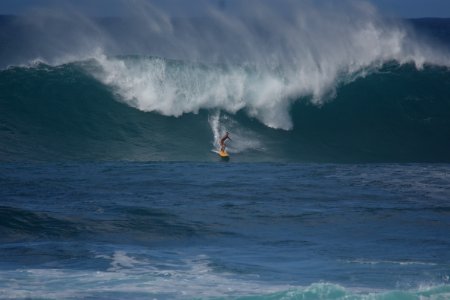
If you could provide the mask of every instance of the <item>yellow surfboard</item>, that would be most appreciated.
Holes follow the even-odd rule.
[[[229,159],[229,154],[224,150],[223,152],[222,150],[218,152],[218,153],[221,158],[226,160]]]

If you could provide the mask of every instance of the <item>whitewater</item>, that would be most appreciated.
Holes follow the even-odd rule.
[[[401,20],[378,10],[368,1],[260,1],[195,2],[203,8],[196,14],[186,16],[182,10],[169,12],[152,1],[121,1],[123,17],[94,18],[81,13],[74,4],[57,2],[52,6],[36,7],[21,16],[0,16],[0,299],[425,299],[450,299],[450,214],[450,21],[443,19]],[[232,139],[226,144],[231,159],[226,163],[217,157],[218,140],[228,130]]]

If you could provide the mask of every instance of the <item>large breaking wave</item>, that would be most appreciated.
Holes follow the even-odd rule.
[[[0,99],[3,109],[0,115],[2,142],[0,149],[4,160],[39,159],[211,160],[214,156],[210,152],[223,130],[229,130],[235,138],[230,145],[230,152],[240,153],[238,160],[339,161],[450,161],[445,149],[448,145],[449,70],[450,58],[448,48],[418,34],[406,23],[382,18],[374,7],[367,2],[320,3],[285,1],[276,7],[267,2],[234,3],[239,14],[229,13],[208,6],[202,18],[170,18],[167,13],[141,0],[126,5],[129,19],[96,22],[77,14],[68,15],[58,10],[38,11],[28,17],[14,21],[9,29],[33,23],[33,47],[27,47],[30,40],[25,32],[18,42],[21,46],[18,51],[6,52],[2,59],[17,62],[38,57],[40,62],[20,67],[9,67],[0,72]],[[56,24],[63,24],[71,28],[62,33]]]
[[[333,101],[320,106],[312,105],[308,97],[296,99],[287,118],[293,121],[293,129],[288,131],[270,128],[248,114],[245,109],[228,112],[213,105],[204,107],[195,103],[189,106],[194,113],[181,114],[188,103],[180,104],[176,113],[164,100],[155,96],[155,109],[145,105],[136,98],[128,98],[123,90],[101,83],[86,70],[102,68],[97,61],[90,61],[53,67],[41,64],[30,68],[14,67],[0,72],[0,101],[2,109],[0,113],[1,160],[118,160],[192,160],[205,161],[217,159],[211,151],[215,147],[218,136],[226,130],[230,131],[233,139],[228,145],[235,161],[389,161],[404,162],[425,161],[450,162],[448,151],[450,144],[450,73],[446,68],[429,66],[419,71],[412,65],[401,66],[395,63],[382,67],[379,71],[340,86]],[[131,64],[141,61],[141,66],[164,63],[178,69],[186,68],[183,63],[155,58],[133,58]],[[126,63],[127,58],[113,60]],[[175,114],[179,117],[161,115]],[[189,63],[187,69],[193,68]]]

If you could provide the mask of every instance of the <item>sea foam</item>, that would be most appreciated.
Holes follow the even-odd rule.
[[[289,112],[292,103],[305,97],[318,106],[335,96],[337,87],[376,70],[387,62],[394,61],[401,64],[412,63],[419,69],[425,64],[448,65],[450,61],[448,53],[430,45],[422,43],[406,24],[382,18],[374,7],[364,2],[359,3],[347,2],[340,8],[303,3],[283,2],[285,10],[275,9],[269,5],[250,2],[242,5],[241,11],[247,12],[254,8],[252,13],[238,16],[211,8],[202,25],[198,25],[198,20],[188,20],[181,26],[168,18],[163,18],[164,22],[174,22],[171,26],[159,26],[150,33],[165,51],[160,57],[113,57],[105,55],[97,55],[96,60],[100,67],[94,74],[96,78],[115,89],[121,100],[143,111],[153,111],[169,116],[179,116],[185,113],[196,113],[201,109],[219,109],[233,114],[241,110],[272,128],[290,130],[293,125]],[[174,60],[167,57],[179,58]]]

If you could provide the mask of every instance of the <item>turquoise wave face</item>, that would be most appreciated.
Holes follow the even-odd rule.
[[[153,294],[146,291],[144,287],[148,285],[148,281],[135,274],[127,274],[107,272],[97,272],[93,274],[73,271],[67,273],[61,270],[55,271],[30,270],[29,272],[4,272],[7,277],[19,283],[23,282],[23,286],[32,282],[34,287],[33,297],[41,295],[45,298],[70,298],[77,295],[77,288],[86,286],[83,296],[88,295],[97,298],[124,296],[130,299],[142,299],[143,296],[148,297],[158,296],[164,299],[199,299],[222,300],[315,300],[319,299],[328,300],[395,300],[428,299],[447,299],[450,291],[450,286],[442,286],[424,289],[420,291],[388,291],[375,293],[353,292],[338,285],[319,283],[303,288],[297,288],[275,293],[259,294],[250,294],[246,296],[214,297],[209,297],[200,292],[198,296],[189,289],[195,290],[198,286],[189,288],[181,283],[173,283],[174,288],[183,288],[185,292],[184,297],[168,292],[163,283],[156,279],[152,283]],[[114,288],[114,292],[103,291],[101,287],[94,286],[100,282],[100,276],[103,281],[108,280],[113,283],[127,282],[127,288],[122,287],[124,291],[120,291],[121,287]],[[4,295],[9,298],[15,298],[25,296],[31,296],[31,292],[24,290],[18,290],[14,291],[6,290]],[[56,283],[64,285],[66,291],[47,291],[53,287],[39,281],[45,279],[55,284]],[[224,290],[235,290],[236,286],[223,287],[219,285],[217,294]],[[229,282],[238,286],[247,284],[256,289],[265,287],[254,286],[250,283],[238,282]],[[64,280],[65,277],[71,277],[72,281]],[[34,273],[40,274],[38,279]],[[39,286],[34,286],[38,282]]]
[[[110,84],[94,74],[100,67],[95,60],[57,66],[39,64],[33,67],[13,67],[0,72],[0,152],[2,161],[31,160],[43,161],[74,160],[187,161],[210,161],[218,159],[211,151],[217,148],[217,137],[225,130],[231,131],[232,140],[228,144],[233,161],[394,162],[450,162],[450,131],[450,72],[445,68],[427,66],[419,71],[410,65],[386,64],[380,69],[365,76],[350,80],[343,78],[334,95],[317,104],[307,96],[297,99],[286,99],[289,113],[276,116],[288,118],[292,125],[292,130],[273,129],[259,119],[253,109],[256,104],[237,106],[234,111],[215,101],[214,97],[192,104],[190,98],[182,94],[185,89],[173,91],[163,82],[158,86],[165,93],[156,93],[157,108],[153,109],[138,103],[141,95],[134,90]],[[181,62],[169,62],[165,68],[166,73],[172,72],[170,81],[176,88],[177,76],[204,76],[199,69],[231,77],[234,71],[218,66],[196,66]],[[178,106],[196,105],[194,109],[172,115],[168,113]],[[151,58],[133,57],[134,63],[148,63]],[[277,110],[278,101],[263,107],[268,110]],[[251,69],[239,68],[239,72],[252,73]],[[164,103],[168,94],[176,100]],[[187,73],[183,70],[197,68],[194,72]],[[153,83],[164,78],[152,78]],[[178,96],[184,103],[177,102]]]
[[[424,289],[421,291],[390,291],[375,293],[356,293],[346,289],[338,285],[323,283],[317,283],[305,288],[299,289],[294,289],[278,293],[266,295],[241,297],[234,298],[232,299],[249,300],[274,300],[278,299],[289,300],[295,300],[300,299],[304,300],[329,299],[333,299],[338,300],[342,299],[363,300],[400,300],[419,299],[423,298],[428,299],[445,299],[448,297],[450,290],[450,286],[443,286]],[[229,299],[227,298],[217,298],[220,299]]]

